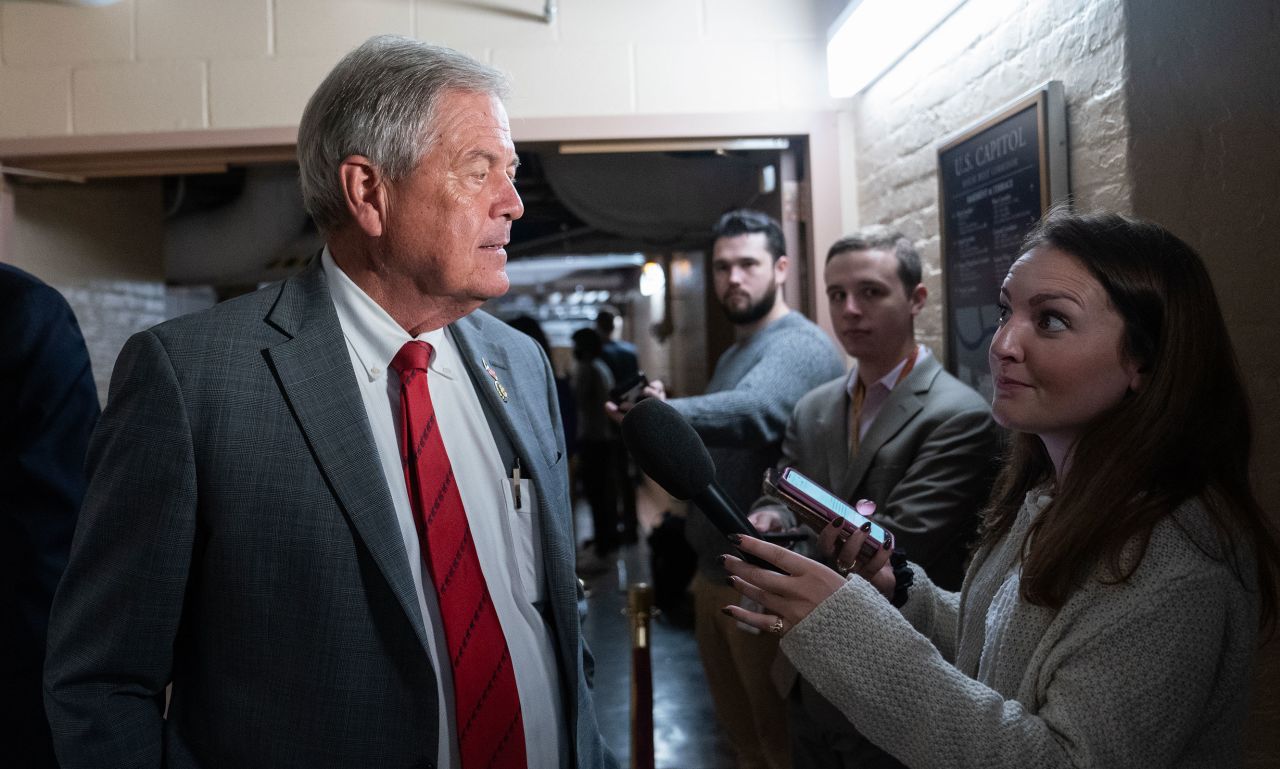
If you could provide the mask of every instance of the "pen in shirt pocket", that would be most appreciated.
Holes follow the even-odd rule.
[[[521,490],[521,469],[519,456],[516,456],[511,477],[512,483],[514,506],[518,511],[522,505]]]

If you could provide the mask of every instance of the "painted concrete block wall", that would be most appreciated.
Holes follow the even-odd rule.
[[[844,3],[839,0],[561,0],[555,22],[543,23],[543,0],[217,0],[128,0],[99,9],[28,3],[0,3],[0,138],[296,125],[307,97],[338,58],[373,33],[409,35],[461,49],[508,72],[515,86],[509,108],[512,117],[557,117],[828,108],[823,52],[826,29]]]
[[[846,221],[846,227],[879,223],[898,227],[920,247],[926,266],[926,284],[932,297],[916,325],[923,342],[942,354],[942,298],[937,197],[936,152],[941,142],[1045,81],[1063,80],[1067,104],[1071,188],[1079,208],[1130,209],[1130,190],[1126,159],[1127,124],[1124,93],[1125,63],[1124,18],[1121,0],[1065,0],[1053,3],[1036,0],[970,0],[892,70],[853,101],[850,121],[856,168],[856,221]]]

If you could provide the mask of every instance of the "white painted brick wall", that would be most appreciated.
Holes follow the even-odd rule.
[[[916,323],[921,340],[937,351],[942,350],[942,294],[938,231],[936,151],[944,138],[963,129],[1048,79],[1063,80],[1067,104],[1071,187],[1078,208],[1126,211],[1130,208],[1127,157],[1128,124],[1124,99],[1124,24],[1122,0],[971,0],[879,81],[852,102],[852,137],[857,170],[858,221],[845,222],[849,230],[860,224],[884,223],[898,228],[918,243],[925,261],[925,282],[933,297]]]
[[[101,404],[105,405],[109,388],[111,374],[121,349],[132,334],[149,328],[167,319],[165,286],[160,282],[113,280],[94,280],[81,284],[56,286],[64,295],[75,314],[86,342],[94,378]]]
[[[210,287],[181,288],[168,287],[161,281],[95,279],[55,286],[66,298],[74,313],[86,342],[95,384],[101,405],[106,404],[112,372],[120,352],[130,336],[171,318],[206,309],[216,304],[216,296]]]
[[[345,52],[374,33],[397,33],[452,46],[506,70],[515,84],[509,112],[514,117],[555,117],[723,111],[834,108],[825,92],[824,31],[844,0],[562,0],[554,24],[542,22],[543,0],[494,0],[482,3],[421,0],[126,0],[103,8],[75,8],[43,3],[0,2],[0,139],[85,134],[295,125],[305,100],[320,78]]]

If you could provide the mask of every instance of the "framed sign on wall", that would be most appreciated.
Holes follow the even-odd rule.
[[[1065,103],[1061,81],[1050,81],[973,125],[944,140],[938,151],[939,205],[942,273],[945,303],[944,332],[948,370],[989,399],[993,389],[987,361],[987,350],[998,323],[998,290],[1026,234],[1052,205],[1066,200],[1069,195]]]

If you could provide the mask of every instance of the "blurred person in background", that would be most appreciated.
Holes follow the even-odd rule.
[[[675,398],[668,401],[694,428],[707,446],[716,467],[717,482],[744,513],[760,494],[763,472],[778,462],[785,428],[797,401],[808,391],[842,374],[844,361],[825,332],[786,303],[782,291],[791,266],[781,225],[763,212],[741,209],[723,215],[713,228],[711,268],[715,295],[735,330],[734,343],[720,356],[704,395]],[[740,768],[785,768],[791,765],[786,703],[768,673],[777,653],[777,638],[740,625],[719,611],[725,602],[736,598],[718,558],[732,548],[723,535],[697,507],[692,508],[685,528],[688,540],[698,557],[698,571],[693,581],[695,633],[718,719],[733,744]],[[668,400],[663,382],[655,380],[644,390],[647,396]],[[610,406],[610,412],[619,421],[627,408]]]
[[[42,695],[41,679],[50,609],[58,582],[64,572],[86,483],[84,463],[89,438],[99,416],[99,400],[83,335],[70,306],[59,292],[28,273],[0,263],[0,327],[4,340],[0,347],[0,575],[0,699],[5,704],[0,719],[0,745],[4,746],[6,765],[15,769],[57,767]]]
[[[602,356],[603,343],[600,336],[593,328],[583,328],[572,334],[573,354],[576,361],[575,396],[578,406],[578,477],[591,510],[594,531],[591,547],[598,566],[617,550],[619,544],[618,517],[618,496],[613,464],[614,443],[616,439],[613,425],[605,411],[605,404],[614,385],[612,374]]]
[[[635,543],[638,538],[636,496],[637,474],[633,471],[630,457],[622,440],[619,427],[615,424],[611,426],[615,436],[611,448],[611,458],[620,506],[621,541],[625,544]],[[602,357],[612,373],[615,384],[621,386],[634,379],[640,372],[638,357],[635,345],[624,340],[614,338],[617,322],[617,312],[611,308],[601,308],[596,315],[595,327],[603,342]]]
[[[577,435],[577,406],[574,397],[570,377],[556,370],[551,344],[539,322],[529,315],[521,315],[507,321],[509,325],[534,339],[543,350],[553,370],[556,385],[557,397],[566,444],[566,449],[569,456],[575,455]]]

